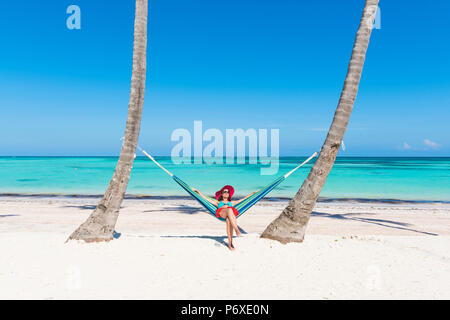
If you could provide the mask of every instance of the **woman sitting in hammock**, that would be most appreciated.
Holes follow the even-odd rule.
[[[236,217],[238,216],[239,212],[234,206],[246,199],[255,193],[256,191],[237,201],[230,201],[234,193],[234,189],[231,185],[226,185],[220,190],[215,193],[216,200],[208,197],[203,194],[197,189],[192,189],[209,202],[219,208],[216,211],[216,216],[221,218],[226,219],[226,224],[228,239],[228,245],[230,250],[234,250],[234,247],[232,243],[233,233],[233,229],[239,237],[241,234],[237,225],[237,221]]]

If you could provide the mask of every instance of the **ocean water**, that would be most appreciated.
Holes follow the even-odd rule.
[[[338,157],[320,196],[326,198],[385,199],[424,201],[450,201],[450,158],[408,158],[378,157]],[[101,195],[105,190],[114,171],[117,157],[0,157],[0,194],[44,194],[67,195]],[[261,164],[173,164],[169,156],[155,158],[165,167],[190,185],[199,189],[206,194],[211,195],[225,184],[233,185],[238,196],[245,195],[269,183],[277,177],[289,171],[307,158],[303,157],[280,157],[278,174],[272,175],[261,175]],[[127,192],[128,195],[145,196],[185,196],[186,194],[166,173],[145,157],[136,157]],[[293,197],[312,167],[311,163],[297,171],[267,196],[271,197]]]

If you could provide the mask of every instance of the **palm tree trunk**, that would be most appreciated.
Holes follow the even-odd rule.
[[[118,162],[116,166],[115,171],[107,189],[103,197],[96,208],[86,221],[77,228],[70,236],[68,240],[83,240],[87,242],[102,241],[108,241],[113,239],[114,228],[119,214],[119,210],[125,194],[134,160],[139,134],[145,89],[146,69],[147,31],[147,17],[148,5],[147,0],[136,0],[134,32],[133,59],[130,98],[128,108],[128,113],[125,134]]]
[[[277,240],[283,243],[303,241],[307,224],[316,201],[334,164],[339,149],[347,127],[357,93],[366,53],[379,0],[366,0],[362,16],[355,40],[351,57],[344,85],[337,108],[335,112],[334,118],[325,141],[319,155],[308,176],[297,193],[280,215],[266,228],[260,237]]]

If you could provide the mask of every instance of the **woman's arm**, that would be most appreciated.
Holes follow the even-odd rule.
[[[209,197],[208,197],[199,191],[198,189],[192,188],[192,190],[199,194],[199,195],[205,199],[209,202],[216,206],[218,206],[218,201]]]
[[[232,201],[232,205],[234,206],[250,197],[252,195],[256,193],[258,191],[256,191],[251,193],[245,197],[241,199],[236,201]]]

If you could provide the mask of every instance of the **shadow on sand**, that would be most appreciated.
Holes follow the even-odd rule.
[[[187,238],[192,238],[205,239],[214,240],[219,244],[217,245],[222,245],[228,248],[228,242],[224,241],[227,239],[227,236],[210,236],[202,235],[196,236],[192,235],[186,236],[178,235],[180,236],[174,236],[168,235],[166,236],[160,236],[163,238],[178,238],[182,239]]]
[[[67,205],[62,207],[71,208],[76,208],[84,210],[93,210],[98,206],[94,205],[78,205],[80,206],[74,205]]]
[[[391,228],[408,231],[434,236],[438,236],[438,234],[424,231],[417,230],[410,228],[406,228],[412,224],[390,220],[380,219],[353,217],[362,214],[360,213],[333,214],[318,212],[314,212],[310,215],[312,216],[328,218],[342,220],[351,220],[356,221],[373,224],[387,228]],[[368,215],[365,212],[364,215]]]
[[[67,206],[63,206],[61,207],[70,208],[76,208],[84,210],[92,210],[96,209],[97,205],[65,205]],[[125,208],[121,206],[120,209],[121,209]]]
[[[165,238],[172,238],[185,239],[189,238],[196,239],[204,239],[213,240],[217,242],[216,245],[218,246],[222,245],[228,248],[228,244],[227,240],[227,236],[218,236],[198,235],[199,236],[193,235],[162,235],[158,237]],[[114,236],[113,234],[114,239],[116,239],[120,238],[122,234],[118,232],[114,231]],[[147,235],[146,235],[132,235],[132,236],[145,238],[146,237],[156,237],[152,235],[151,236]],[[239,226],[239,230],[240,230],[242,234],[248,234],[247,232],[240,227]],[[125,236],[131,236],[129,235],[125,234],[127,235]]]
[[[204,209],[200,207],[191,206],[187,205],[179,205],[175,206],[172,206],[159,209],[148,210],[142,211],[145,212],[172,212],[179,211],[185,214],[190,214],[188,215],[196,214],[202,212],[204,212]]]
[[[185,236],[181,235],[172,235],[174,236],[169,235],[167,236],[162,236],[160,237],[167,238],[190,238],[207,239],[214,240],[219,244],[228,247],[228,242],[224,241],[227,239],[227,236],[213,236],[201,235],[197,236],[193,235],[189,235]],[[238,226],[239,229],[242,234],[248,234],[245,230]]]

